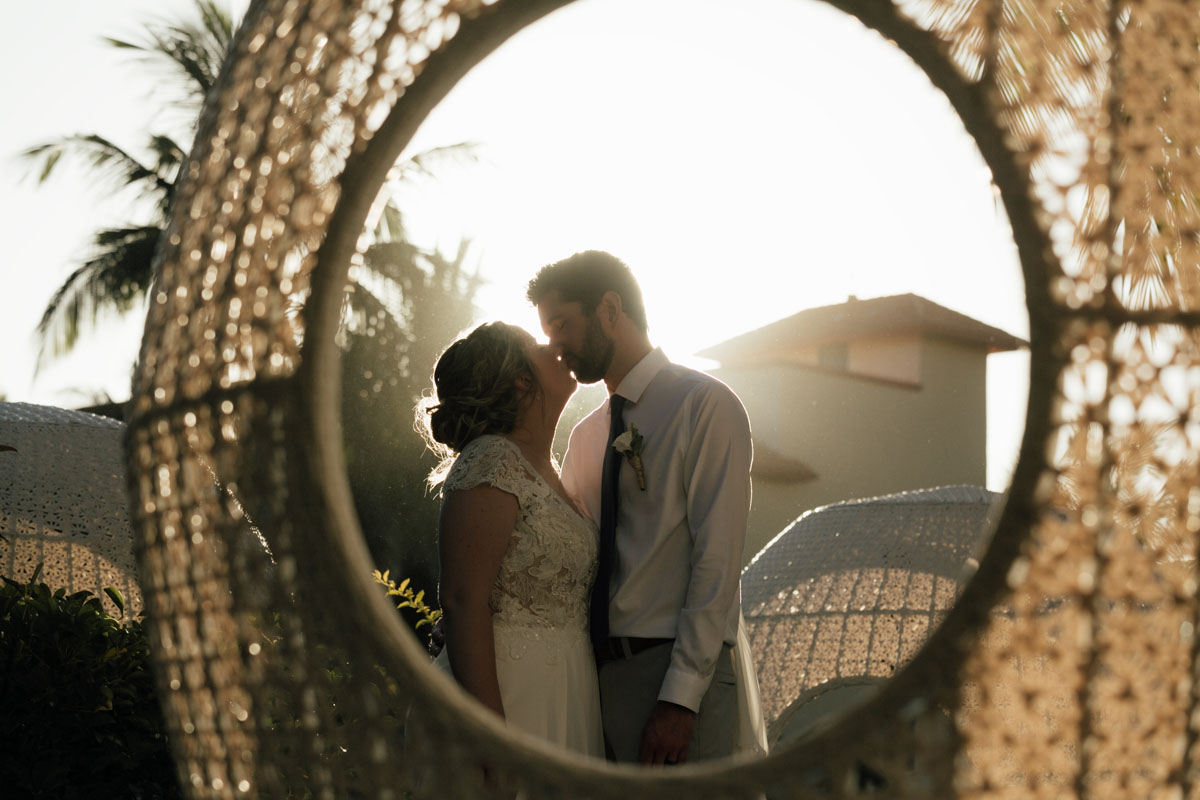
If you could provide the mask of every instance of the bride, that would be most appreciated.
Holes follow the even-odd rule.
[[[587,630],[589,595],[596,568],[599,532],[563,488],[550,451],[559,416],[577,383],[549,346],[539,345],[527,331],[497,321],[479,327],[444,351],[434,370],[435,394],[418,404],[417,425],[443,462],[430,475],[430,485],[442,485],[443,503],[439,524],[440,600],[443,608],[445,647],[438,660],[469,693],[516,728],[578,752],[603,758],[604,753],[595,663]]]

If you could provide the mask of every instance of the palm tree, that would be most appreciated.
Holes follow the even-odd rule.
[[[481,283],[478,271],[467,268],[469,244],[461,243],[452,257],[414,247],[404,236],[401,214],[393,207],[386,208],[375,232],[375,242],[364,252],[364,277],[349,289],[343,326],[342,419],[347,472],[363,534],[375,566],[409,578],[419,587],[437,584],[436,532],[440,500],[425,491],[425,478],[437,462],[413,427],[414,408],[423,391],[430,387],[430,375],[438,353],[476,317],[473,301]]]
[[[195,0],[196,19],[176,24],[148,24],[143,42],[106,38],[113,47],[136,52],[144,61],[164,67],[177,94],[172,104],[186,122],[177,135],[150,134],[141,157],[98,134],[72,135],[28,148],[22,155],[37,168],[38,183],[47,181],[65,156],[80,159],[95,169],[99,178],[135,195],[134,206],[149,210],[147,221],[99,230],[93,237],[93,255],[67,277],[48,302],[37,329],[41,345],[37,365],[72,350],[85,325],[94,325],[99,312],[105,309],[126,312],[148,295],[154,277],[152,262],[157,241],[168,223],[177,177],[193,141],[203,103],[215,85],[236,28],[235,19],[213,0]],[[406,242],[399,210],[389,202],[377,232],[377,246],[390,251],[388,258],[368,257],[367,271],[381,268],[380,277],[395,284],[395,275],[388,275],[388,264],[415,264],[417,258],[430,265],[442,256],[435,251],[420,251]],[[459,143],[422,151],[397,165],[390,176],[394,185],[433,175],[439,163],[474,157],[474,144]],[[362,288],[350,294],[350,309],[371,299]],[[458,291],[458,284],[442,282],[445,290]],[[397,262],[397,248],[412,251]]]
[[[452,259],[409,242],[399,209],[389,202],[376,225],[357,281],[348,287],[341,340],[345,352],[343,390],[347,462],[358,511],[376,565],[414,578],[417,585],[431,585],[436,573],[433,539],[437,512],[437,501],[425,495],[423,478],[432,466],[411,424],[414,403],[427,382],[437,350],[474,318],[472,300],[480,284],[479,273],[466,270],[467,244],[461,244]],[[38,363],[71,350],[85,324],[93,324],[100,309],[129,310],[151,292],[155,246],[168,221],[179,172],[193,140],[202,103],[213,88],[233,37],[234,21],[211,0],[196,0],[198,19],[184,24],[148,26],[145,42],[107,41],[116,47],[135,51],[150,62],[167,65],[183,91],[174,105],[188,120],[179,135],[150,134],[144,155],[135,154],[98,134],[70,136],[31,148],[23,154],[38,167],[39,182],[47,180],[64,157],[82,158],[104,179],[135,195],[134,209],[143,210],[144,220],[96,232],[93,255],[72,273],[52,297],[37,328],[43,344]],[[390,182],[405,184],[432,175],[443,162],[476,156],[473,144],[462,143],[426,150],[396,165]]]
[[[144,41],[137,42],[108,38],[110,45],[135,52],[152,64],[165,66],[182,91],[174,105],[190,120],[181,135],[149,134],[142,153],[131,152],[100,134],[80,134],[33,146],[22,154],[36,166],[39,183],[48,180],[64,157],[78,158],[94,168],[98,177],[120,189],[134,192],[136,207],[148,218],[119,227],[102,229],[93,236],[93,254],[68,276],[49,301],[37,328],[41,346],[37,364],[40,368],[47,356],[59,356],[69,351],[77,342],[83,325],[94,325],[98,312],[106,308],[125,313],[148,294],[153,279],[152,262],[156,243],[167,222],[179,170],[189,150],[203,103],[215,83],[235,30],[233,18],[213,0],[196,0],[197,19],[175,24],[148,24]]]

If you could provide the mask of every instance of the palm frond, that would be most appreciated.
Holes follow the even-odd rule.
[[[37,335],[41,343],[34,371],[39,371],[49,357],[60,356],[77,344],[83,323],[94,323],[99,312],[106,308],[121,312],[128,311],[146,294],[152,281],[154,252],[162,229],[156,226],[135,227],[101,230],[95,237],[95,255],[69,275],[49,301],[37,326]]]
[[[85,324],[94,323],[100,309],[127,310],[151,289],[153,255],[161,230],[159,224],[102,230],[94,236],[94,254],[67,278],[50,300],[36,329],[41,343],[36,369],[50,356],[62,355],[76,343]],[[20,156],[32,164],[39,183],[47,181],[66,157],[80,158],[103,178],[121,187],[134,187],[156,203],[158,216],[152,223],[165,223],[174,191],[174,184],[191,144],[163,135],[149,135],[145,161],[100,135],[72,135],[31,147]],[[183,76],[183,107],[196,112],[216,82],[234,36],[234,21],[217,0],[195,0],[195,18],[178,24],[151,23],[140,40],[107,38],[110,46],[135,52],[139,57],[157,64],[170,64],[175,75]]]
[[[189,94],[195,100],[201,103],[215,84],[223,53],[211,53],[210,44],[193,37],[194,31],[182,28],[173,28],[164,33],[154,34],[155,48],[168,58],[182,74],[193,82]]]
[[[215,60],[219,66],[225,54],[229,52],[235,32],[235,24],[231,15],[213,0],[201,0],[196,4],[201,15],[202,28],[208,33],[207,40],[217,46],[215,51],[221,55]]]
[[[402,214],[390,199],[385,205],[375,232],[376,240],[380,242],[398,241],[407,238]]]
[[[64,152],[63,147],[55,148],[48,145],[31,148],[22,155],[32,160],[40,157],[44,158],[43,165],[38,175],[37,180],[38,184],[46,182],[61,159]]]
[[[396,317],[395,310],[373,289],[361,283],[354,285],[352,291],[347,292],[345,325],[346,332],[352,336],[368,336],[391,340],[395,346],[401,346],[413,337],[413,333],[405,328]]]
[[[105,41],[113,47],[135,51],[148,61],[166,62],[185,79],[185,92],[189,105],[198,110],[215,84],[234,34],[233,18],[213,0],[199,0],[195,3],[198,19],[180,24],[147,26],[146,40],[136,41],[106,37]]]
[[[47,180],[65,155],[81,159],[102,175],[119,187],[145,185],[147,194],[154,193],[160,196],[170,193],[174,176],[174,169],[179,163],[165,167],[161,162],[153,166],[146,164],[110,140],[97,134],[77,134],[30,147],[20,154],[21,158],[32,163],[37,171],[39,183]]]
[[[160,175],[175,169],[186,159],[187,153],[185,149],[168,135],[157,134],[150,136],[149,144],[151,151],[156,155],[156,169]]]
[[[465,141],[428,149],[415,154],[396,164],[392,177],[392,183],[403,183],[418,177],[433,177],[439,167],[447,164],[478,163],[480,143]]]
[[[169,214],[170,204],[174,194],[175,182],[178,177],[179,171],[187,157],[187,151],[168,135],[150,135],[150,149],[155,155],[155,168],[157,175],[155,183],[159,193],[158,200],[158,207],[161,219],[165,220]]]
[[[424,254],[432,269],[432,278],[443,290],[459,296],[467,303],[473,303],[478,290],[487,282],[481,271],[481,266],[477,261],[471,273],[466,275],[467,261],[473,241],[465,238],[459,241],[457,249],[453,257],[449,259],[439,250]]]
[[[399,239],[378,242],[368,247],[364,255],[364,266],[367,271],[404,285],[422,274],[418,261],[422,254],[420,248],[406,240]]]

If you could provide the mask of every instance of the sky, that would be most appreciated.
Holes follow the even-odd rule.
[[[673,359],[702,366],[691,354],[726,338],[813,306],[911,291],[1023,338],[1029,333],[1016,252],[986,166],[947,101],[900,50],[843,13],[814,0],[579,0],[521,32],[464,78],[419,130],[408,152],[464,141],[476,143],[477,161],[458,160],[396,191],[413,239],[451,253],[467,237],[470,261],[488,281],[480,297],[483,319],[503,318],[538,331],[536,315],[523,300],[523,285],[538,267],[585,248],[607,249],[628,262],[643,283],[653,338]],[[16,35],[0,53],[0,100],[12,121],[0,130],[0,236],[6,245],[0,267],[0,323],[7,343],[0,358],[0,390],[8,399],[75,407],[103,394],[124,400],[143,322],[142,312],[106,322],[73,355],[33,373],[35,324],[53,291],[86,254],[90,232],[128,218],[128,205],[88,185],[84,169],[69,170],[39,187],[14,155],[30,145],[59,135],[95,131],[133,148],[148,125],[164,123],[151,76],[129,56],[104,45],[101,36],[136,37],[143,22],[188,11],[191,0],[42,0],[13,8]],[[989,358],[989,489],[1005,488],[1023,424],[1028,367],[1025,353]]]

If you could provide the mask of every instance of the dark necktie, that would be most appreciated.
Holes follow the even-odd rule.
[[[615,535],[619,500],[618,493],[618,480],[622,456],[613,449],[613,442],[624,430],[622,414],[627,398],[613,394],[610,399],[610,426],[603,466],[599,552],[597,571],[592,591],[590,609],[590,628],[594,647],[598,649],[607,641],[609,634],[609,596],[611,579],[616,567],[616,555]]]

